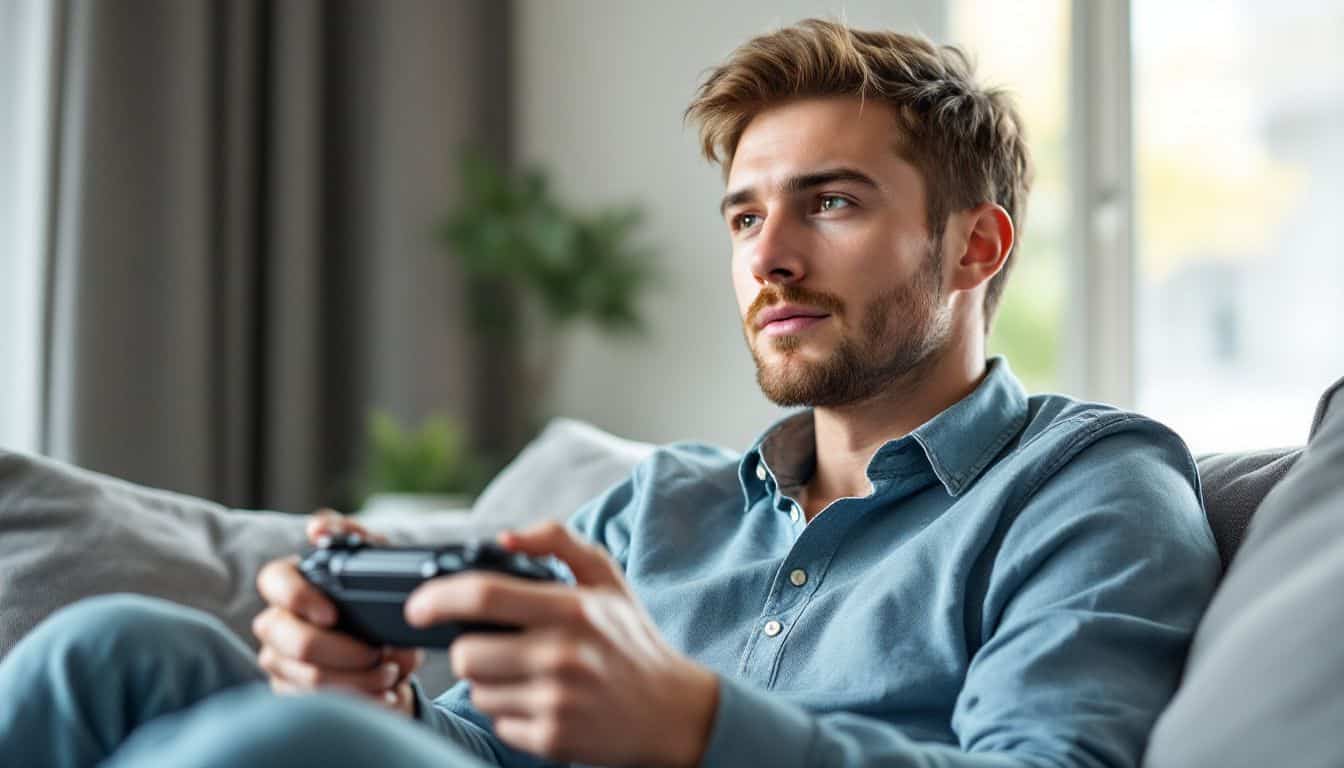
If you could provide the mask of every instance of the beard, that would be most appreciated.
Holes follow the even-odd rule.
[[[939,243],[932,242],[929,255],[912,280],[894,287],[862,307],[857,328],[850,330],[845,322],[845,304],[836,296],[788,285],[766,284],[747,312],[746,332],[757,371],[757,381],[766,397],[779,406],[839,407],[867,400],[902,379],[917,379],[945,345],[950,334],[949,310],[941,306]],[[822,360],[806,360],[794,353],[805,343],[800,335],[761,337],[759,344],[770,345],[777,354],[771,363],[751,341],[756,315],[767,306],[786,302],[821,308],[841,322],[842,337],[832,352]]]

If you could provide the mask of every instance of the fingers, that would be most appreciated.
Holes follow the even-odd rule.
[[[414,716],[414,695],[409,683],[403,680],[385,689],[376,689],[336,682],[333,686],[356,694],[388,709]],[[271,689],[278,694],[291,695],[307,693],[313,691],[313,686],[295,681],[286,676],[293,667],[277,665],[274,657],[267,657],[265,648],[259,656],[259,662],[268,673]],[[311,673],[301,671],[294,674],[300,678],[315,679]]]
[[[324,508],[319,510],[310,517],[306,529],[306,534],[310,543],[316,545],[323,536],[342,534],[356,534],[368,541],[377,544],[387,544],[389,540],[384,536],[370,531],[363,525],[333,510]]]
[[[534,641],[521,635],[468,635],[457,638],[449,650],[451,669],[456,677],[472,680],[473,685],[480,683],[516,683],[527,679],[533,665],[529,663],[529,653]]]
[[[503,715],[494,716],[494,733],[506,744],[522,751],[544,756],[554,761],[565,763],[576,762],[584,752],[583,743],[575,744],[572,735],[576,729],[546,717]]]
[[[335,624],[337,619],[336,608],[326,596],[303,577],[295,566],[297,558],[292,557],[270,562],[262,568],[257,577],[257,588],[262,597],[269,605],[283,609],[318,626],[329,627]]]
[[[388,647],[383,649],[383,657],[385,661],[395,663],[402,671],[401,679],[405,680],[423,665],[425,658],[424,650],[419,649],[397,648]]]
[[[499,543],[509,550],[535,556],[553,555],[568,564],[579,585],[590,585],[623,586],[624,579],[620,569],[605,550],[585,540],[560,523],[546,522],[517,531],[504,531],[498,537]]]
[[[403,682],[393,688],[385,691],[379,699],[379,703],[389,709],[414,717],[415,713],[414,704],[414,694],[409,683]]]
[[[565,585],[539,583],[493,573],[469,572],[431,580],[417,588],[407,599],[404,614],[408,623],[419,628],[450,621],[477,621],[527,627],[570,622],[583,616],[577,591]]]
[[[534,683],[496,684],[478,684],[474,680],[469,690],[471,705],[494,720],[503,717],[530,718],[545,702],[546,697],[554,697],[560,695],[558,691],[542,689]]]
[[[341,671],[356,671],[370,669],[384,658],[382,651],[346,635],[322,629],[281,608],[273,607],[262,612],[253,623],[253,632],[264,645],[279,655],[314,665]]]
[[[310,690],[317,688],[338,688],[379,697],[396,686],[402,680],[404,672],[396,662],[385,661],[370,668],[354,671],[341,670],[320,666],[282,655],[268,645],[258,653],[258,663],[271,677],[297,689]]]
[[[603,665],[599,654],[590,646],[567,637],[564,629],[532,631],[513,635],[483,634],[467,635],[457,639],[450,651],[451,669],[457,677],[470,680],[473,685],[496,686],[518,685],[528,681],[563,681],[569,685],[584,686]]]

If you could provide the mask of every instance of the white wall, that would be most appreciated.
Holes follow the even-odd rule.
[[[836,17],[858,27],[891,28],[943,38],[945,12],[942,0],[819,2],[788,0],[629,2],[625,0],[525,0],[516,4],[514,144],[523,160],[541,163],[551,171],[556,190],[578,206],[591,206],[634,199],[644,203],[649,214],[648,238],[660,249],[661,282],[647,304],[651,332],[634,340],[614,340],[584,330],[569,341],[556,384],[553,412],[590,421],[618,434],[658,442],[695,438],[741,449],[782,412],[760,394],[742,332],[729,277],[729,242],[716,208],[724,189],[718,169],[700,159],[694,128],[682,124],[682,114],[705,72],[750,37],[810,16]]]

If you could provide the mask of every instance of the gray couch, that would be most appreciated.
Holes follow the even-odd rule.
[[[255,647],[249,624],[263,606],[254,588],[254,576],[264,562],[297,552],[305,546],[305,516],[228,509],[205,500],[139,486],[40,457],[0,450],[0,658],[47,614],[82,597],[112,592],[133,592],[167,598],[214,614]],[[584,502],[624,477],[653,447],[613,437],[584,423],[557,419],[488,485],[471,510],[430,514],[374,517],[363,521],[396,543],[443,542],[489,536],[500,530],[544,519],[565,519]],[[444,690],[452,681],[445,654],[432,655],[419,675],[428,691]]]
[[[1307,446],[1291,471],[1260,504],[1240,552],[1228,570],[1197,631],[1180,689],[1157,723],[1150,739],[1146,768],[1185,768],[1189,766],[1252,768],[1287,766],[1294,768],[1339,768],[1344,762],[1344,656],[1344,603],[1338,592],[1344,580],[1344,383],[1342,379],[1322,398]]]
[[[262,608],[252,583],[260,564],[303,547],[303,517],[233,510],[198,499],[145,488],[34,456],[0,451],[0,658],[42,618],[63,605],[92,594],[129,591],[165,597],[216,614],[250,644],[250,620]],[[624,476],[652,447],[622,440],[575,421],[557,420],[492,482],[470,511],[425,516],[382,518],[365,521],[397,542],[447,541],[486,535],[535,520],[566,518],[581,504]],[[1198,461],[1207,513],[1225,564],[1230,563],[1261,500],[1290,470],[1302,451],[1301,447],[1199,457]],[[442,689],[452,681],[444,654],[433,655],[420,675],[428,690]]]

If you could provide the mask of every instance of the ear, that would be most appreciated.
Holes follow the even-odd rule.
[[[1015,231],[1011,218],[1002,206],[988,202],[954,215],[952,221],[958,225],[958,231],[965,234],[952,242],[963,243],[962,253],[958,254],[951,280],[951,289],[955,291],[970,291],[986,283],[1002,269],[1015,242]]]

